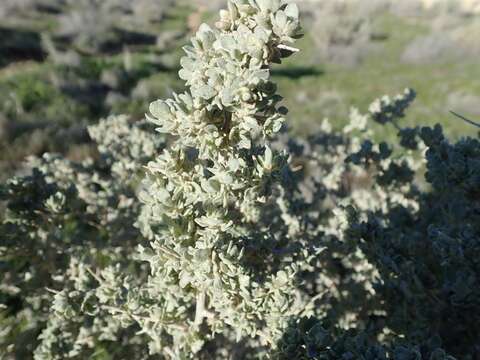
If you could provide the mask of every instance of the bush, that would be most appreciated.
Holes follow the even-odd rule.
[[[478,338],[479,307],[480,141],[470,137],[451,144],[439,128],[406,128],[400,123],[416,94],[410,89],[393,98],[385,96],[373,102],[365,116],[353,108],[348,126],[337,132],[324,120],[319,133],[307,139],[293,139],[282,127],[286,111],[270,77],[271,65],[297,52],[292,43],[301,36],[297,7],[274,0],[235,0],[221,13],[215,29],[202,24],[181,61],[180,75],[188,89],[170,99],[151,102],[147,117],[156,127],[156,133],[145,123],[130,123],[126,117],[110,118],[89,129],[90,136],[98,143],[98,157],[77,164],[51,154],[29,161],[30,173],[11,179],[0,191],[6,207],[1,229],[0,257],[5,276],[0,291],[2,305],[0,345],[7,358],[64,359],[104,358],[161,359],[430,359],[477,359],[480,354]],[[398,144],[377,143],[368,123],[373,122],[398,129]]]

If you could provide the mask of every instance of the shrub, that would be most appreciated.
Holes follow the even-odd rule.
[[[414,359],[473,360],[479,357],[479,235],[480,141],[470,137],[451,144],[439,128],[406,128],[400,123],[416,94],[410,89],[393,98],[385,96],[373,102],[365,116],[353,108],[348,126],[337,132],[324,120],[320,132],[307,139],[293,139],[282,128],[286,111],[270,77],[270,66],[297,51],[291,44],[300,34],[297,6],[274,0],[235,0],[220,15],[216,30],[202,24],[181,61],[180,75],[188,89],[170,99],[151,102],[147,116],[158,132],[154,133],[145,122],[131,124],[126,117],[108,118],[88,131],[98,145],[99,158],[76,164],[52,154],[28,162],[32,172],[12,179],[3,186],[1,194],[7,208],[1,227],[0,260],[5,276],[0,290],[3,312],[0,345],[8,358],[65,359],[101,358],[166,359]],[[368,125],[371,121],[398,129],[398,144],[377,143]]]
[[[2,353],[13,358],[30,358],[32,352],[38,345],[37,336],[41,333],[42,345],[36,350],[37,358],[51,359],[55,352],[60,359],[69,356],[88,357],[90,353],[76,350],[83,345],[88,349],[97,344],[96,334],[102,333],[104,338],[112,337],[115,332],[116,319],[96,317],[90,312],[74,317],[74,311],[79,309],[84,299],[80,297],[84,290],[94,288],[94,283],[86,268],[93,266],[106,266],[112,263],[121,263],[126,267],[131,266],[130,252],[137,243],[140,235],[134,225],[140,209],[135,196],[135,174],[139,172],[143,161],[150,159],[163,145],[162,139],[145,130],[145,124],[130,125],[126,117],[111,117],[90,128],[91,135],[98,143],[100,158],[79,163],[68,161],[57,155],[47,154],[39,159],[32,158],[28,162],[29,174],[11,179],[2,187],[1,197],[6,205],[5,218],[0,227],[0,249],[3,278],[0,295],[4,309],[2,313],[2,331],[0,335],[0,346]],[[57,311],[67,316],[63,322],[53,315]],[[131,270],[141,278],[141,271],[132,266]],[[128,332],[122,332],[121,336],[127,336]],[[52,301],[58,303],[51,308]],[[108,350],[114,353],[112,345]]]
[[[365,57],[369,53],[375,50],[375,45],[372,41],[375,34],[375,30],[372,21],[373,14],[379,10],[381,6],[374,2],[367,4],[362,4],[355,2],[335,2],[319,2],[312,5],[312,10],[314,19],[311,29],[315,45],[315,52],[317,59],[323,62],[327,62],[340,63],[344,65],[354,66],[359,64]]]

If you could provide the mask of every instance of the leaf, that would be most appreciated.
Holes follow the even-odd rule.
[[[266,169],[271,170],[272,168],[273,155],[272,151],[268,145],[266,145],[265,150],[263,163],[263,167]]]
[[[193,74],[192,73],[192,72],[183,68],[181,69],[180,69],[178,73],[180,78],[181,79],[187,81],[191,80]]]
[[[158,100],[153,102],[149,105],[149,110],[152,115],[159,119],[169,118],[170,114],[170,109],[166,102],[162,100]]]
[[[284,11],[286,15],[290,18],[297,20],[299,17],[299,11],[298,6],[294,3],[290,3],[292,4],[288,4]]]
[[[208,100],[214,97],[217,93],[213,88],[207,85],[203,85],[199,87],[197,87],[195,92],[198,96],[205,99],[206,100]]]
[[[222,102],[222,104],[226,106],[230,106],[233,102],[233,95],[230,88],[223,88],[220,94]]]
[[[219,47],[222,49],[229,51],[234,50],[236,47],[237,49],[237,42],[233,36],[229,35],[225,35],[221,37],[220,38],[216,44],[217,44],[217,47]]]
[[[275,19],[276,24],[279,28],[283,30],[286,26],[287,22],[287,18],[286,14],[282,11],[278,11],[276,14]]]
[[[254,136],[258,135],[261,129],[261,128],[256,119],[252,117],[245,117],[244,120],[245,125],[250,131]]]

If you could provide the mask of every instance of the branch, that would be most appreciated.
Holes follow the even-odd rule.
[[[454,112],[455,111],[450,111],[450,113],[459,118],[470,124],[480,128],[480,124],[470,120],[466,118],[461,115]]]
[[[201,292],[197,294],[196,307],[194,324],[198,326],[202,323],[204,317],[205,301],[205,291],[201,291]]]

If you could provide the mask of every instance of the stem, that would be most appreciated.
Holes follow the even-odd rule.
[[[480,124],[468,119],[461,115],[456,113],[457,112],[451,111],[450,112],[450,113],[466,122],[470,124],[475,126],[480,127]]]
[[[205,291],[203,291],[197,294],[196,307],[194,325],[199,326],[202,322],[204,317],[205,303]]]
[[[179,258],[180,260],[180,255],[173,250],[163,245],[159,247],[160,250],[166,254],[178,260]]]

